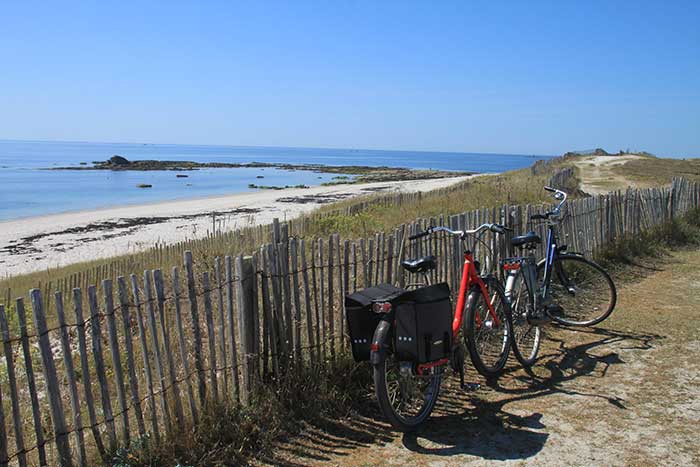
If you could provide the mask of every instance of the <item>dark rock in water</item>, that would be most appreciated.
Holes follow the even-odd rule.
[[[176,174],[176,178],[188,178],[189,176],[190,175],[182,174]]]
[[[82,166],[87,165],[89,164],[86,162],[80,162],[80,165],[84,165]]]
[[[257,176],[256,177],[256,178],[261,179],[265,178],[263,177],[265,176],[259,175]]]
[[[127,165],[130,163],[127,159],[123,157],[118,155],[114,155],[109,159],[108,163],[111,165]]]
[[[147,184],[143,183],[136,186],[139,188],[152,188],[152,184]]]

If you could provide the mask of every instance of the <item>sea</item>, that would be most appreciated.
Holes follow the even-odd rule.
[[[252,162],[306,164],[384,166],[489,173],[500,172],[531,166],[536,160],[552,158],[545,155],[485,154],[478,153],[306,148],[123,143],[70,142],[0,140],[0,221],[72,211],[165,201],[253,191],[248,185],[284,186],[302,184],[311,186],[330,181],[338,175],[267,168],[204,169],[182,172],[189,177],[178,178],[173,171],[46,170],[57,167],[77,167],[119,155],[131,160],[162,160],[241,163]],[[152,188],[137,188],[138,184],[151,184]]]

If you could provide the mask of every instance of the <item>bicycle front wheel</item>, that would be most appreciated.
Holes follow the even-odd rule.
[[[393,427],[403,432],[413,431],[429,417],[437,401],[441,382],[442,372],[441,366],[428,369],[421,375],[416,372],[415,365],[409,362],[399,362],[390,354],[385,354],[384,360],[373,366],[373,373],[376,397],[381,410]]]
[[[531,306],[530,296],[521,270],[517,274],[513,278],[509,278],[506,288],[506,294],[510,300],[512,321],[511,322],[513,333],[512,344],[513,352],[517,359],[523,366],[528,367],[532,366],[536,361],[540,345],[542,335],[542,331],[541,327],[530,323],[528,319],[528,313]]]
[[[485,295],[479,287],[475,287],[470,293],[467,301],[468,311],[465,323],[466,328],[464,333],[466,342],[473,365],[479,373],[488,378],[492,378],[501,374],[507,361],[510,350],[512,332],[510,324],[510,308],[500,283],[493,277],[484,278],[487,294]],[[487,306],[490,301],[491,307]]]
[[[549,285],[549,294],[553,303],[562,307],[560,311],[550,314],[553,320],[562,324],[570,326],[591,326],[599,323],[606,319],[612,312],[615,306],[617,297],[615,285],[606,271],[600,266],[595,263],[580,256],[570,255],[562,255],[554,259],[553,266],[552,279]],[[540,271],[543,276],[544,264],[540,264]]]

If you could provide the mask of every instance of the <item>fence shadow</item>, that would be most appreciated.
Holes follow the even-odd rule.
[[[582,330],[576,340],[586,339],[584,343],[568,344],[566,339],[555,335],[547,338],[555,343],[543,353],[534,369],[526,371],[514,365],[499,380],[488,383],[493,392],[482,398],[477,392],[471,395],[460,392],[458,386],[452,391],[443,392],[440,409],[421,430],[414,434],[405,434],[402,439],[404,447],[416,453],[438,456],[449,456],[457,454],[467,454],[490,460],[504,460],[527,459],[542,450],[549,437],[549,431],[542,421],[542,413],[535,410],[523,416],[521,405],[517,414],[509,411],[506,406],[514,402],[539,399],[556,394],[565,394],[569,396],[601,398],[621,410],[626,410],[624,398],[599,393],[582,391],[567,383],[580,378],[603,378],[611,366],[625,364],[614,348],[648,350],[665,337],[655,334],[636,333],[609,329],[595,328]],[[602,347],[611,347],[606,354]]]

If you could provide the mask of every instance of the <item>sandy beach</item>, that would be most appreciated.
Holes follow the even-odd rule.
[[[274,218],[290,219],[313,210],[323,204],[372,193],[428,191],[448,186],[471,177],[465,177],[313,187],[306,189],[265,190],[221,196],[107,208],[98,210],[72,212],[0,222],[0,277],[6,277],[145,250],[158,242],[169,243],[204,237],[213,229],[227,231],[247,226],[270,223]]]

